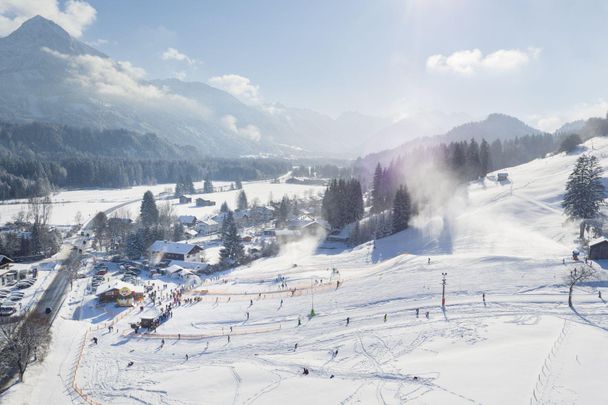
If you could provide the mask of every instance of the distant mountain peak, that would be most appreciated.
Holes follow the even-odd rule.
[[[32,50],[38,51],[45,47],[65,54],[76,55],[88,54],[103,57],[107,56],[86,44],[74,38],[60,26],[54,22],[39,15],[37,15],[24,22],[21,26],[6,37],[0,39],[0,51],[12,50],[12,54],[16,53],[18,54]]]

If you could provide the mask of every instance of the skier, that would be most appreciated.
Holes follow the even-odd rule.
[[[253,304],[253,301],[254,300],[250,299],[250,308]]]
[[[298,347],[298,343],[295,343],[294,347],[294,351],[296,351]]]
[[[485,307],[486,303],[486,300],[485,293],[482,293],[482,297],[484,305]]]
[[[178,340],[182,339],[181,338],[181,334],[178,333]]]
[[[187,353],[185,356],[185,360],[188,361],[189,359],[189,357]]]
[[[249,316],[250,316],[248,311],[246,314],[246,319],[249,320]]]
[[[603,301],[602,295],[600,290],[598,290],[598,298]]]
[[[350,322],[350,317],[347,317],[346,320],[346,326],[348,326]]]
[[[131,367],[134,363],[133,361],[130,361],[127,366],[127,367]]]
[[[303,369],[303,373],[304,375],[308,375],[309,374],[309,370],[308,369],[304,367]]]
[[[232,334],[233,328],[233,326],[230,326],[230,331]]]
[[[301,319],[302,318],[298,317],[298,326],[301,326]]]
[[[280,307],[284,306],[283,305],[283,299],[281,299],[280,302]]]
[[[431,263],[431,259],[429,256],[428,261],[429,266]]]
[[[419,315],[419,308],[416,308],[416,316],[418,319]]]
[[[563,263],[565,266],[565,258],[563,258]]]
[[[164,347],[165,342],[164,337],[161,341],[161,348]]]
[[[428,312],[427,310],[425,315],[428,320],[429,318],[429,310]]]
[[[92,340],[95,345],[99,344],[98,343],[98,341],[97,337],[93,337]]]
[[[231,338],[229,334],[227,337],[227,342],[230,343]]]
[[[384,321],[386,324],[387,320],[387,314],[384,314]]]
[[[340,281],[338,280],[336,283],[336,289],[338,289],[340,285]]]

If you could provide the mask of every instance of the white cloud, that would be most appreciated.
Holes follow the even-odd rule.
[[[80,55],[76,56],[68,55],[43,47],[43,51],[67,62],[70,76],[69,80],[79,86],[91,90],[99,95],[142,104],[157,105],[162,105],[166,108],[172,108],[180,110],[186,109],[194,114],[209,116],[209,110],[192,99],[171,93],[164,88],[145,83],[140,81],[146,74],[145,70],[135,66],[128,62],[114,62],[110,59],[92,55]]]
[[[427,58],[426,64],[427,70],[431,71],[446,72],[451,72],[463,75],[471,75],[480,71],[505,72],[518,70],[540,55],[540,48],[528,48],[527,50],[511,49],[501,49],[484,56],[481,50],[477,49],[457,51],[447,56],[439,54],[433,55]]]
[[[187,64],[192,65],[196,63],[196,60],[191,58],[190,57],[174,48],[170,47],[162,53],[161,58],[164,60],[173,60],[182,62],[186,62]]]
[[[30,18],[39,15],[53,21],[62,27],[70,34],[75,37],[80,37],[85,28],[94,22],[96,17],[96,10],[90,4],[85,1],[79,0],[68,0],[64,2],[62,8],[59,0],[0,0],[0,36],[6,36],[16,29],[24,22]]]
[[[239,128],[237,124],[237,119],[232,115],[226,115],[222,117],[221,121],[224,127],[228,130],[234,133],[254,141],[259,142],[261,138],[261,133],[258,127],[254,125],[250,124],[244,127]]]
[[[221,89],[229,93],[243,101],[249,104],[262,104],[262,99],[259,90],[259,86],[252,84],[249,78],[234,74],[225,75],[213,77],[209,79],[209,83],[213,86]]]
[[[531,116],[529,119],[532,125],[543,131],[549,132],[553,132],[558,129],[563,125],[569,122],[580,120],[585,120],[592,117],[606,117],[608,112],[608,100],[601,99],[591,103],[583,103],[577,104],[565,111],[557,113],[551,113],[540,115]]]

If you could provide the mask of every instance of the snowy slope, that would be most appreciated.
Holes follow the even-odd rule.
[[[314,240],[287,246],[279,257],[261,260],[205,281],[202,302],[177,307],[171,319],[158,328],[156,339],[130,336],[128,322],[137,319],[136,313],[118,322],[114,335],[102,330],[87,334],[101,339],[96,347],[87,344],[75,377],[78,385],[98,403],[123,404],[325,403],[502,404],[541,403],[564,404],[607,403],[608,394],[603,385],[608,368],[606,304],[597,298],[597,290],[608,287],[605,270],[600,270],[599,279],[575,290],[576,313],[568,308],[563,276],[576,265],[567,257],[574,246],[577,228],[566,222],[559,205],[567,176],[582,150],[597,155],[604,167],[608,167],[608,139],[594,138],[575,154],[553,156],[508,169],[511,184],[474,184],[444,212],[416,219],[414,227],[396,235],[350,249],[319,249]],[[57,396],[67,388],[39,378],[40,386],[17,386],[2,398],[9,404],[36,403],[45,390]],[[447,307],[444,313],[440,306],[442,272],[447,272]],[[73,360],[68,345],[58,341],[54,349]],[[289,290],[282,290],[276,279],[279,274],[285,276]],[[307,319],[312,303],[318,316]],[[304,367],[310,369],[310,375],[301,374]],[[230,343],[226,336],[233,327]],[[481,301],[485,291],[487,303]],[[167,340],[162,348],[160,338]]]

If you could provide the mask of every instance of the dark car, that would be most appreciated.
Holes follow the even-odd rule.
[[[52,310],[52,308],[48,307],[45,309],[45,314],[51,314]]]

